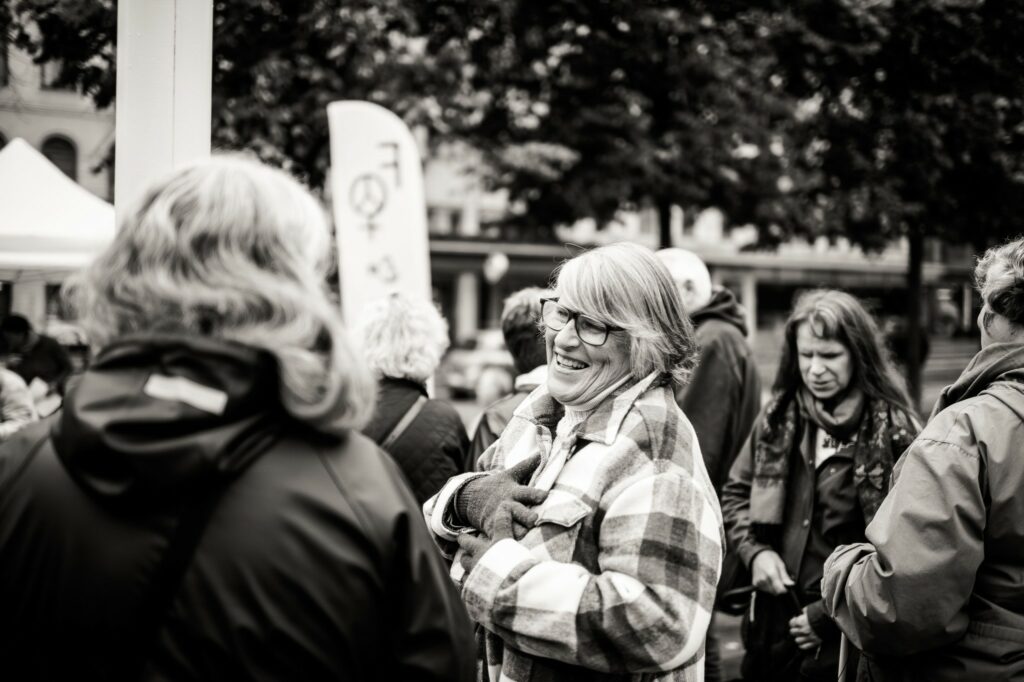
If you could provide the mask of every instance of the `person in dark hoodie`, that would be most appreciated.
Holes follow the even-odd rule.
[[[865,532],[867,542],[838,547],[825,564],[822,594],[829,614],[862,652],[858,679],[891,681],[966,682],[1018,682],[1024,679],[1024,459],[1020,445],[1024,442],[1024,238],[989,250],[977,265],[976,278],[984,304],[978,318],[982,347],[955,383],[944,389],[925,428],[904,454],[894,474],[895,483]]]
[[[176,170],[153,186],[126,212],[114,241],[77,282],[73,292],[98,355],[67,395],[62,412],[19,431],[0,451],[0,677],[13,680],[469,680],[474,674],[472,630],[426,530],[418,506],[393,462],[358,431],[373,409],[372,379],[356,360],[323,285],[332,247],[322,210],[309,194],[283,173],[244,159],[219,157]]]
[[[677,403],[690,420],[697,434],[705,464],[715,489],[719,494],[735,459],[749,435],[761,407],[761,385],[752,351],[746,337],[748,332],[744,310],[730,290],[720,287],[713,287],[707,267],[695,253],[679,248],[660,250],[657,255],[670,271],[683,299],[684,306],[695,328],[700,352],[698,364],[687,385],[676,389]]]
[[[731,467],[751,431],[761,407],[761,385],[752,351],[746,339],[747,330],[743,309],[729,289],[712,286],[710,274],[704,262],[694,253],[679,247],[659,250],[656,255],[665,264],[673,278],[695,330],[699,353],[697,365],[687,385],[676,387],[676,402],[688,417],[696,433],[708,474],[719,498]],[[708,630],[705,678],[708,682],[717,682],[722,678],[717,640],[712,627]],[[728,556],[722,577],[727,578],[738,568],[737,557]]]

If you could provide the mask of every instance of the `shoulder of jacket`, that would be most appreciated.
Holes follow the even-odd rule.
[[[359,432],[351,431],[339,442],[324,442],[312,444],[339,494],[360,518],[365,522],[389,520],[399,513],[406,511],[408,506],[401,489],[404,484],[400,468],[393,458],[371,439]]]
[[[1020,419],[1007,404],[987,391],[949,406],[929,421],[918,436],[917,441],[934,443],[948,446],[972,457],[978,457],[980,453],[977,445],[979,436],[986,437],[997,435],[1002,438],[1009,437],[1006,418]]]
[[[688,419],[679,408],[670,387],[666,386],[658,386],[648,391],[634,402],[623,420],[613,446],[617,443],[631,450],[635,450],[652,460],[674,460],[680,452],[689,452],[694,443],[695,435]]]

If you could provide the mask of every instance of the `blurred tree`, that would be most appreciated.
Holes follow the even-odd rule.
[[[361,99],[381,103],[413,124],[424,123],[436,127],[430,120],[436,110],[424,93],[441,98],[457,69],[446,63],[444,55],[424,55],[422,40],[416,40],[416,18],[408,3],[397,0],[216,0],[214,4],[213,85],[213,145],[222,149],[250,149],[264,160],[285,167],[317,188],[323,185],[330,162],[325,104],[338,99]],[[15,44],[29,51],[39,63],[58,59],[62,65],[61,84],[75,86],[102,107],[112,104],[116,91],[116,2],[112,0],[13,0],[7,19]]]
[[[1020,0],[830,0],[826,2],[779,2],[764,26],[787,91],[802,102],[796,110],[801,130],[800,162],[814,181],[805,186],[806,218],[776,236],[783,238],[792,232],[844,236],[873,250],[901,236],[908,240],[909,384],[919,395],[922,273],[926,236],[981,247],[1019,232],[1019,217],[1024,214],[1024,3]]]
[[[766,71],[771,57],[751,15],[718,9],[717,3],[672,3],[661,0],[554,1],[542,4],[501,0],[412,2],[405,0],[239,0],[214,2],[213,144],[222,148],[248,148],[320,186],[329,164],[325,104],[340,97],[371,100],[390,108],[411,123],[425,125],[434,141],[464,139],[483,152],[489,164],[491,185],[510,190],[513,228],[552,236],[551,226],[589,216],[604,223],[621,207],[658,207],[663,241],[667,243],[670,205],[696,209],[719,204],[735,222],[791,219],[794,203],[783,199],[796,185],[786,174],[785,124],[793,113],[779,82]],[[115,79],[116,3],[112,0],[13,0],[17,43],[43,61],[58,59],[64,64],[61,80],[92,96],[100,107],[113,101]]]
[[[791,101],[768,71],[772,59],[751,13],[720,8],[718,3],[647,0],[607,0],[603,2],[553,0],[540,4],[518,0],[441,0],[422,4],[421,13],[431,54],[459,54],[463,64],[461,94],[448,121],[450,130],[487,154],[493,185],[510,189],[519,223],[558,224],[589,216],[603,223],[620,208],[657,207],[662,244],[669,243],[669,210],[674,203],[689,209],[718,205],[736,222],[788,219],[792,203],[783,199],[797,187],[787,173],[786,122],[792,120]]]

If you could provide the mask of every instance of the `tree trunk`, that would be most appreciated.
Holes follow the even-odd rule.
[[[672,206],[671,202],[664,200],[659,200],[656,205],[658,217],[659,235],[659,248],[668,248],[672,246],[671,224],[672,212]]]
[[[924,235],[918,228],[911,228],[909,235],[909,253],[907,277],[908,302],[907,309],[907,345],[907,358],[908,386],[913,404],[920,409],[922,368],[921,343],[925,332],[921,324],[921,304],[923,293]]]

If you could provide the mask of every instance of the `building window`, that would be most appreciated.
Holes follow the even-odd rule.
[[[71,179],[77,181],[77,152],[73,143],[67,138],[60,136],[53,136],[45,139],[41,150],[44,156],[48,159]]]

